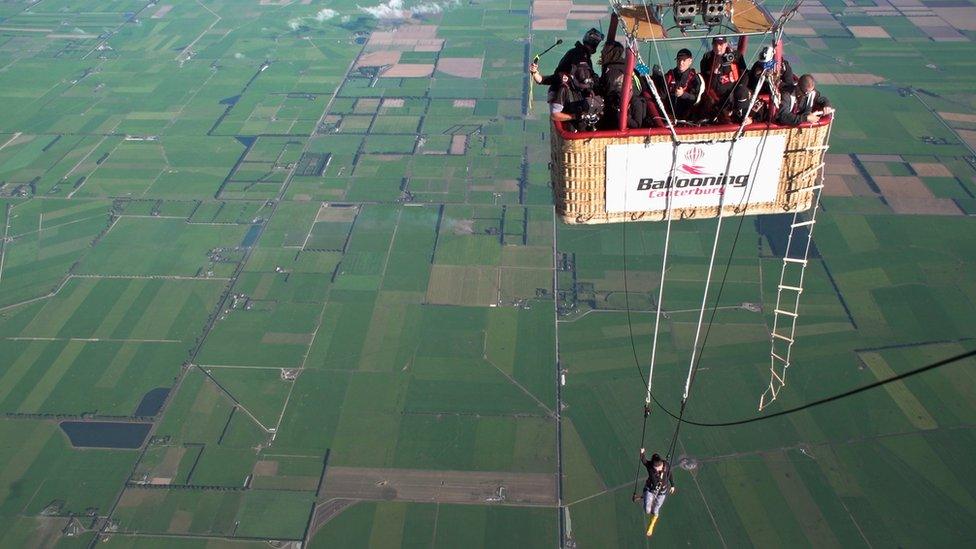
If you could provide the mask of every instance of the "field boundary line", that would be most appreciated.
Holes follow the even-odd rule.
[[[222,19],[218,14],[203,4],[199,0],[195,0],[197,4],[216,17],[216,19],[189,44],[181,50],[181,52],[173,60],[182,63],[189,59],[189,58],[192,53],[192,48],[200,39],[217,25]],[[181,59],[185,55],[186,55],[186,59]]]
[[[3,268],[7,247],[7,241],[10,223],[10,217],[13,207],[11,203],[7,203],[5,209],[5,224],[3,238],[0,242],[0,281],[2,281]]]

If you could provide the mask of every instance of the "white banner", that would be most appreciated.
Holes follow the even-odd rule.
[[[606,155],[606,209],[608,213],[666,211],[670,194],[671,209],[716,207],[720,204],[730,206],[774,202],[777,197],[782,163],[786,144],[786,135],[773,136],[740,138],[734,148],[731,163],[729,157],[732,142],[701,144],[678,144],[676,152],[673,142],[644,144],[608,145]],[[676,164],[672,173],[672,161]]]

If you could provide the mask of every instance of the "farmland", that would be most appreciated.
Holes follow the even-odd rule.
[[[267,547],[269,542],[316,547],[646,547],[644,515],[631,501],[643,420],[644,383],[658,302],[663,309],[653,382],[655,398],[670,412],[679,408],[702,301],[715,221],[685,220],[673,226],[664,296],[658,294],[666,227],[658,223],[576,226],[559,223],[553,211],[544,87],[530,95],[524,68],[532,54],[608,21],[605,4],[564,1],[393,2],[230,0],[43,0],[0,4],[0,547]],[[787,29],[787,55],[798,72],[813,72],[838,111],[826,164],[824,196],[805,282],[789,383],[771,411],[783,410],[899,374],[976,347],[976,106],[971,49],[976,36],[976,5],[969,0],[807,1]],[[654,542],[671,546],[954,546],[976,534],[974,362],[970,359],[809,410],[755,423],[724,427],[683,426],[675,440],[675,494],[665,506]],[[708,333],[685,418],[708,424],[752,417],[769,377],[769,341],[788,216],[729,218],[721,234],[708,309]],[[677,425],[656,405],[643,440],[649,450],[665,452]],[[647,62],[669,65],[678,44],[641,48]],[[541,61],[544,72],[556,66],[556,50]]]

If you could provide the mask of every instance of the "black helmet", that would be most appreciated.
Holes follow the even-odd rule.
[[[689,49],[683,48],[677,52],[676,56],[676,60],[687,59],[693,59],[693,54]]]
[[[595,28],[591,28],[583,35],[582,43],[587,46],[594,51],[595,51],[600,42],[604,39],[604,34],[599,30]]]

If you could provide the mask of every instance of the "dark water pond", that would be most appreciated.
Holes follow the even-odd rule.
[[[148,417],[155,416],[161,408],[169,392],[169,388],[156,388],[149,391],[144,395],[137,409],[133,415],[137,417]]]
[[[139,448],[150,431],[151,423],[105,422],[62,421],[59,425],[68,436],[73,446],[78,447],[103,448]]]
[[[261,224],[255,224],[251,225],[242,242],[241,246],[246,248],[251,246],[255,242],[261,231]]]

